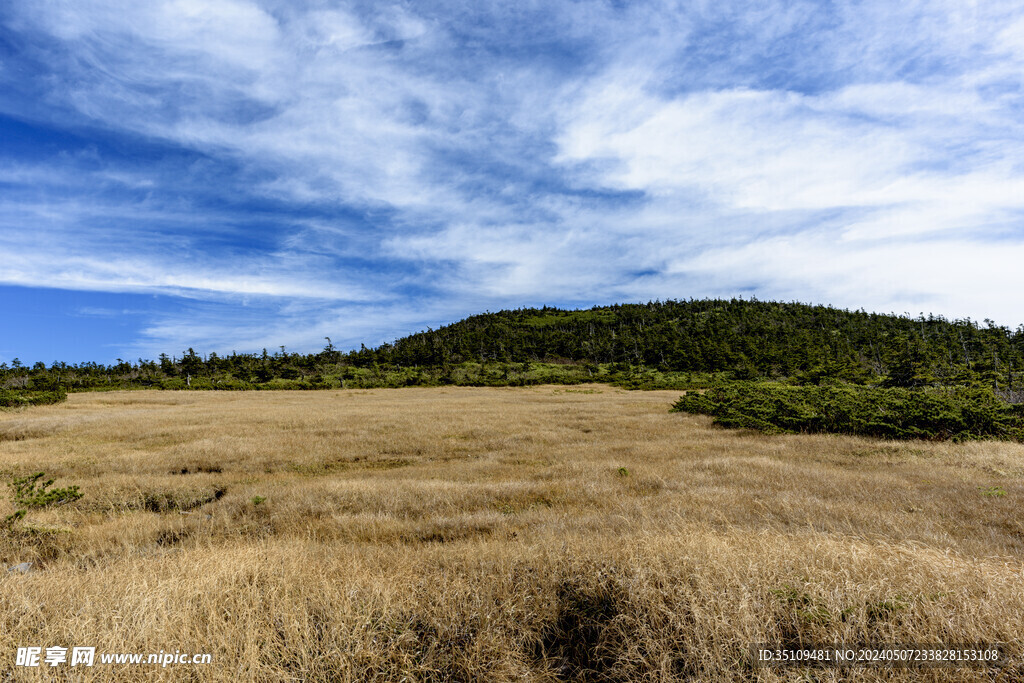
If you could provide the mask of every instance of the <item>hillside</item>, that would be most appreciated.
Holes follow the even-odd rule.
[[[378,347],[343,353],[329,345],[317,354],[279,353],[202,355],[190,349],[179,357],[162,356],[157,360],[123,361],[115,365],[53,363],[22,367],[0,366],[0,386],[36,390],[158,386],[164,388],[303,388],[453,384],[528,384],[548,381],[575,382],[595,379],[637,385],[636,376],[645,372],[691,374],[675,380],[677,384],[693,380],[693,373],[724,373],[729,379],[787,379],[807,385],[826,380],[906,386],[982,384],[1013,395],[1019,389],[1024,361],[1024,325],[1013,330],[990,321],[950,320],[933,316],[915,318],[793,303],[736,299],[651,302],[571,311],[552,308],[509,310],[472,316],[439,329],[420,332]]]
[[[1008,386],[1018,380],[1024,357],[1024,325],[1015,331],[989,322],[983,327],[971,321],[951,321],[935,316],[914,318],[799,304],[734,299],[677,301],[619,305],[574,312],[548,308],[485,313],[442,328],[414,334],[364,355],[379,363],[432,366],[473,361],[527,362],[559,361],[651,367],[669,371],[714,372],[730,371],[739,377],[799,377],[810,381],[827,376],[858,383],[889,378],[892,383],[906,385],[982,380]]]

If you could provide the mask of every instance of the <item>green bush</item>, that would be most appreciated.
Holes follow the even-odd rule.
[[[48,488],[54,483],[53,478],[39,483],[46,473],[40,472],[33,475],[13,479],[9,484],[11,491],[11,500],[18,509],[15,513],[5,518],[4,522],[9,526],[24,518],[29,509],[47,507],[74,502],[83,496],[78,486],[53,489]]]
[[[843,433],[897,439],[959,440],[989,438],[1024,440],[1024,417],[1021,407],[1002,402],[990,389],[971,387],[944,389],[909,389],[835,385],[831,386],[792,386],[764,383],[736,383],[710,389],[704,393],[689,393],[674,404],[673,410],[714,416],[716,424],[728,427],[755,429],[770,433]]]
[[[38,405],[54,404],[66,400],[67,394],[63,388],[59,388],[51,391],[22,391],[0,389],[0,407],[20,407]]]

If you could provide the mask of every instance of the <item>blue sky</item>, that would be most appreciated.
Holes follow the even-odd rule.
[[[411,3],[245,0],[13,0],[0,7],[0,361],[109,360],[199,351],[315,350],[329,337],[341,348],[372,345],[485,310],[538,305],[577,306],[668,298],[753,296],[875,310],[985,318],[1016,328],[1024,315],[1024,13],[1015,2],[633,2]]]

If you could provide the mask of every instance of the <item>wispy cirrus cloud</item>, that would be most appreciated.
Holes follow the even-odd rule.
[[[351,343],[381,340],[488,308],[543,304],[581,305],[653,298],[750,294],[879,309],[993,317],[1013,325],[1023,318],[1013,293],[1024,285],[1013,260],[1021,254],[1024,198],[1024,18],[1014,3],[869,2],[847,7],[823,3],[433,3],[428,6],[241,0],[161,0],[127,5],[106,0],[15,2],[0,11],[0,118],[6,141],[0,155],[0,284],[161,295],[138,334],[122,346],[151,351],[190,346],[224,350],[278,344],[314,349],[324,335]]]

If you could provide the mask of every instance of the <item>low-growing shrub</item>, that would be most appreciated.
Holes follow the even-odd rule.
[[[1001,400],[989,389],[972,387],[941,389],[884,388],[842,385],[826,386],[792,386],[764,383],[738,383],[710,389],[703,393],[689,393],[674,404],[673,410],[714,416],[716,424],[728,427],[754,429],[770,433],[841,433],[898,439],[956,440],[990,438],[1024,441],[1024,410]]]
[[[990,486],[988,487],[979,487],[983,495],[987,497],[1002,497],[1006,496],[1006,491],[1002,487],[994,486]]]
[[[66,400],[67,396],[67,392],[62,388],[49,391],[39,391],[17,390],[0,389],[0,407],[21,407],[37,405],[55,404]]]
[[[54,489],[49,488],[54,482],[53,478],[39,483],[46,474],[42,472],[37,473],[26,477],[13,479],[10,485],[12,492],[12,500],[16,505],[32,508],[46,507],[74,501],[82,497],[78,486]]]
[[[78,486],[71,486],[63,488],[49,489],[54,482],[53,478],[40,482],[46,473],[39,472],[32,475],[13,479],[9,484],[11,491],[11,500],[18,509],[11,515],[5,518],[4,522],[9,526],[24,518],[29,509],[49,507],[74,502],[83,496]]]

